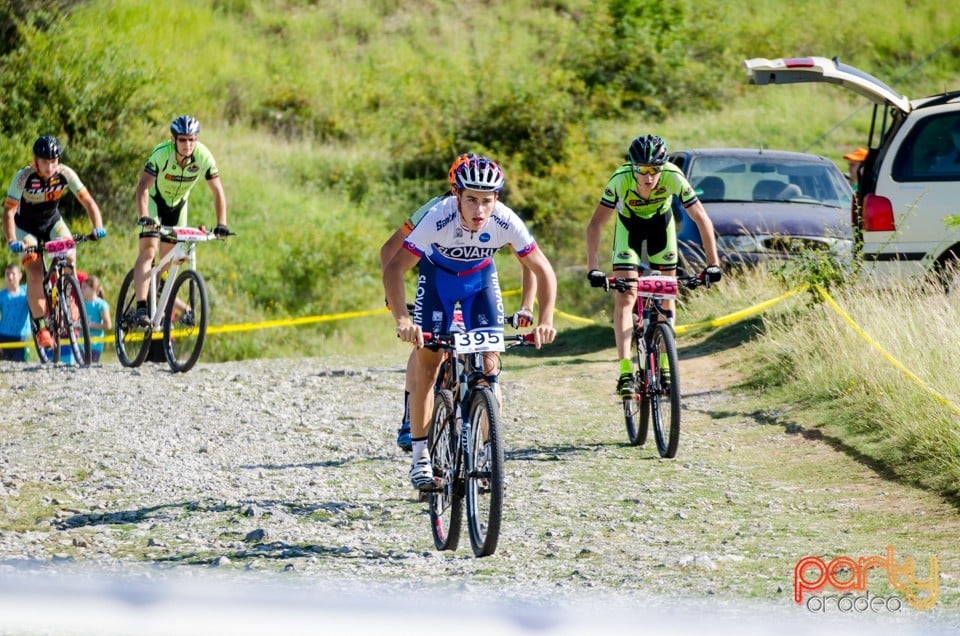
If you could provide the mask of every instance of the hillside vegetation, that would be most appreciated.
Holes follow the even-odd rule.
[[[594,0],[539,2],[512,0],[465,4],[445,1],[365,0],[335,2],[228,0],[149,2],[141,0],[76,2],[33,0],[13,3],[0,11],[3,61],[0,71],[0,173],[9,175],[30,159],[30,145],[39,133],[56,133],[66,145],[65,162],[76,168],[108,218],[109,244],[85,249],[81,259],[115,291],[135,252],[132,191],[149,150],[168,135],[169,119],[186,111],[202,121],[202,137],[220,162],[236,240],[203,252],[201,265],[215,283],[217,319],[228,321],[372,308],[382,302],[375,252],[409,212],[442,188],[450,158],[465,150],[488,153],[502,163],[509,177],[504,199],[524,217],[559,270],[582,263],[584,226],[605,182],[633,135],[657,131],[673,146],[741,145],[807,149],[835,158],[866,138],[864,102],[832,87],[773,90],[746,86],[740,63],[746,57],[803,54],[836,55],[891,82],[906,94],[927,94],[952,84],[957,76],[958,42],[936,53],[936,47],[953,39],[960,16],[947,16],[938,2],[914,2],[906,13],[899,2],[851,1],[839,15],[833,2],[802,2],[805,29],[793,28],[796,12],[775,1],[754,3]],[[211,221],[208,192],[199,187],[193,196],[193,219]],[[72,200],[67,206],[78,229],[86,224]],[[244,356],[242,338],[223,357]],[[568,283],[573,309],[584,309]],[[327,335],[344,325],[327,325]]]

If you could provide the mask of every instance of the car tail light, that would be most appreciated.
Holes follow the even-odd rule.
[[[864,198],[863,207],[863,227],[864,231],[896,231],[893,211],[891,202],[888,198],[872,194],[866,194]]]

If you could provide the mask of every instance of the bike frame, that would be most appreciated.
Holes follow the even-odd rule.
[[[163,285],[158,298],[158,291],[166,268],[166,281],[173,282],[185,262],[188,269],[196,269],[196,247],[197,241],[183,241],[177,240],[172,249],[151,268],[149,276],[149,287],[147,299],[153,330],[158,331],[162,329],[164,317],[164,311],[169,301],[172,285]]]
[[[454,392],[455,417],[460,425],[461,449],[464,460],[464,474],[469,475],[472,470],[472,424],[464,414],[469,412],[469,404],[475,390],[491,390],[497,376],[484,374],[484,352],[456,354],[451,343],[443,343],[443,336],[433,335],[432,341],[439,343],[435,346],[449,356],[443,360],[438,374],[437,383]],[[450,378],[445,378],[446,366],[453,364],[453,371]],[[485,380],[486,385],[479,384]],[[500,402],[495,399],[495,404]]]
[[[56,346],[52,349],[51,359],[55,362],[61,361],[61,351],[60,332],[61,324],[59,301],[69,291],[64,284],[67,276],[76,276],[76,264],[69,261],[67,253],[60,252],[51,257],[47,249],[47,244],[69,239],[75,244],[71,250],[75,253],[77,245],[88,240],[88,235],[70,235],[72,236],[38,241],[37,245],[28,249],[37,255],[41,264],[42,278],[42,293],[46,307],[43,316],[53,322],[48,327],[57,342]],[[80,316],[81,324],[87,324],[87,319],[82,296],[76,299]],[[89,365],[89,360],[76,361],[81,366]],[[33,323],[31,319],[31,330],[34,331]]]

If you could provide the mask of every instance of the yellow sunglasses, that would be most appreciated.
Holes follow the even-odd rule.
[[[634,172],[643,175],[654,175],[659,174],[662,170],[662,166],[642,165],[633,165]]]

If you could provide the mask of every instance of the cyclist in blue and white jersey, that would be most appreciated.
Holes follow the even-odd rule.
[[[381,247],[380,256],[381,272],[384,267],[403,247],[404,241],[430,209],[447,197],[454,197],[457,191],[455,174],[458,167],[463,163],[474,157],[474,153],[464,153],[455,158],[448,171],[449,190],[431,199],[415,211],[391,236]],[[413,350],[409,356],[406,369],[403,414],[400,427],[397,432],[397,446],[409,453],[412,449],[412,437],[410,425],[410,411],[409,400],[412,383],[412,371],[417,350]],[[526,268],[522,268],[521,307],[513,316],[511,320],[516,327],[521,328],[531,326],[534,318],[532,308],[536,288],[534,276]]]
[[[498,249],[511,244],[522,267],[531,271],[537,282],[538,321],[533,331],[536,347],[551,343],[556,337],[553,320],[557,284],[553,268],[520,218],[498,198],[505,181],[503,172],[496,163],[484,157],[473,157],[455,170],[457,194],[442,200],[430,209],[404,242],[404,249],[384,265],[383,280],[388,304],[396,321],[398,338],[416,346],[410,401],[412,441],[411,483],[417,488],[429,487],[433,482],[431,463],[427,447],[428,419],[433,407],[433,388],[443,353],[424,348],[423,330],[443,333],[450,331],[454,304],[460,302],[466,330],[487,329],[503,331],[504,311],[497,273],[493,258]],[[404,273],[419,264],[418,284],[412,318],[407,309],[404,286]],[[495,373],[497,356],[487,355],[487,373]]]

